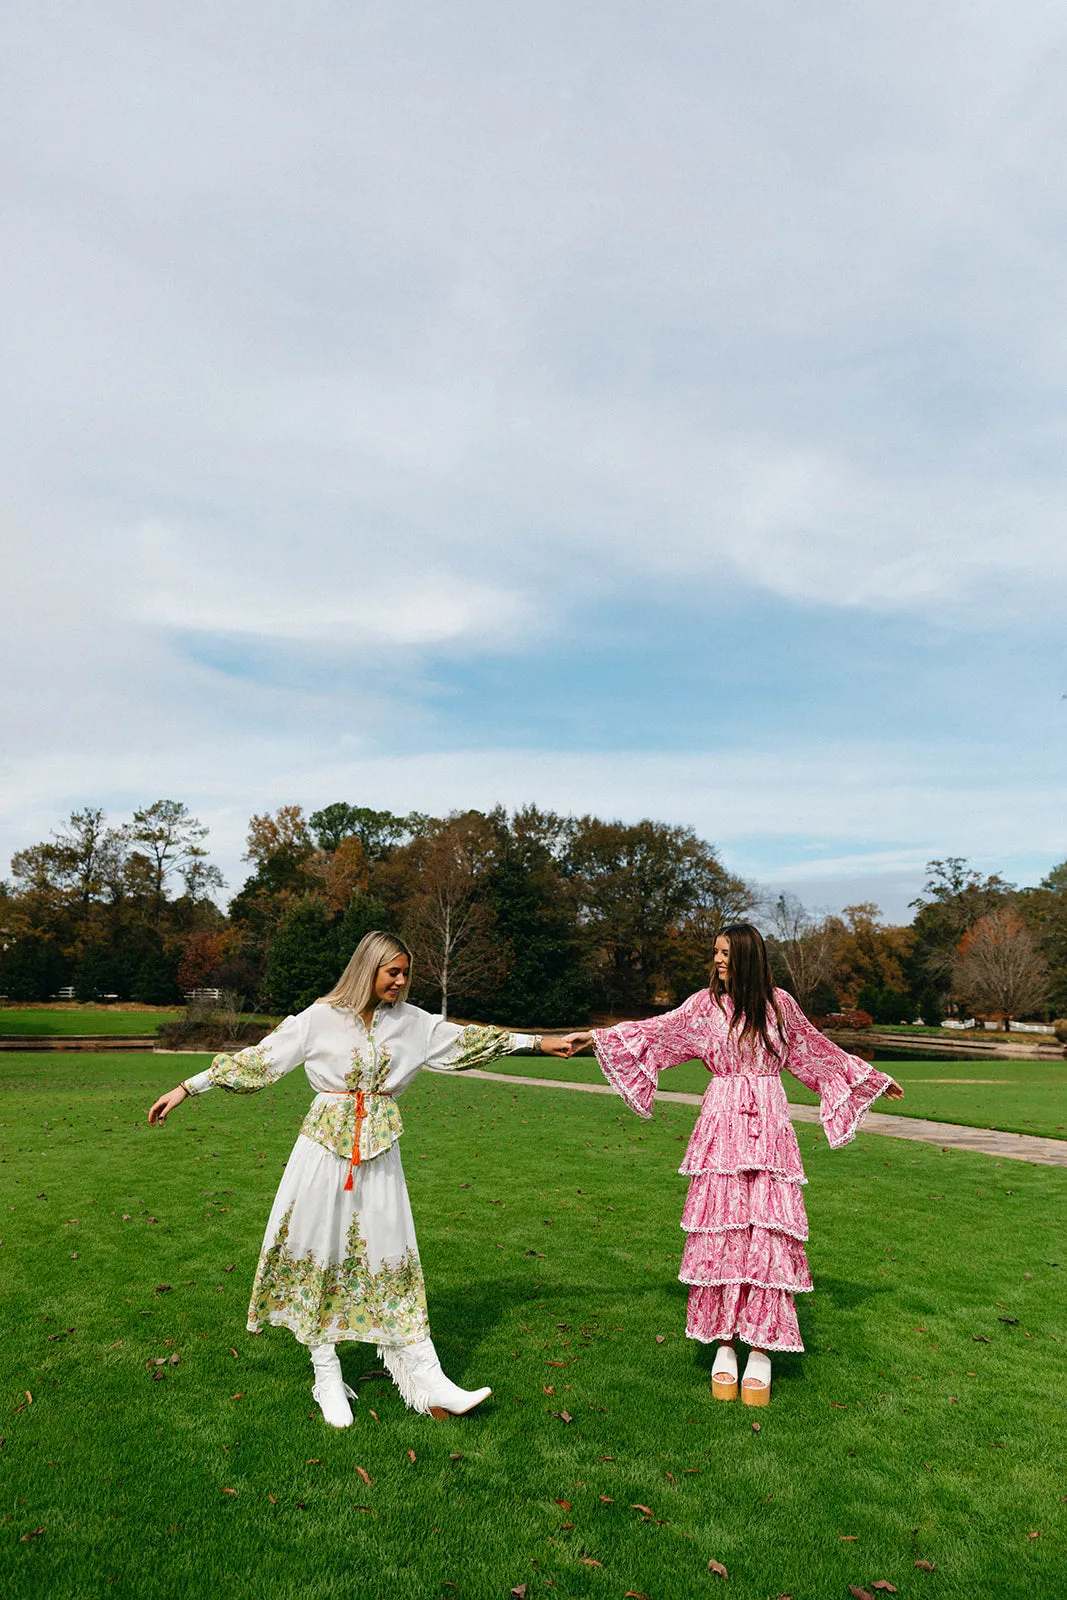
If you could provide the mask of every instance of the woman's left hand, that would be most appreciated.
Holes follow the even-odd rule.
[[[568,1060],[572,1052],[571,1044],[568,1039],[562,1036],[546,1036],[541,1037],[541,1052],[548,1055]]]
[[[904,1090],[895,1080],[891,1080],[884,1093],[886,1099],[893,1100],[898,1100],[904,1097]]]

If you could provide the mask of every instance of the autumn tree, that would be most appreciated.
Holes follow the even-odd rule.
[[[831,945],[831,980],[842,1004],[865,1010],[878,1022],[899,1022],[915,1016],[915,1003],[909,991],[904,965],[910,951],[911,935],[908,929],[885,925],[879,907],[872,901],[844,907],[842,914],[826,917],[824,926]]]
[[[832,986],[834,966],[834,942],[827,918],[814,916],[797,896],[783,891],[774,901],[769,919],[772,962],[784,987],[789,988],[804,1010],[821,1015],[836,1008],[840,1002]]]
[[[614,1010],[680,1001],[693,977],[688,970],[678,981],[685,959],[695,958],[704,983],[711,964],[710,942],[723,914],[752,901],[748,889],[724,870],[715,850],[692,829],[646,820],[630,825],[586,816],[571,822],[562,867],[572,882],[590,970],[602,1001]]]
[[[916,913],[912,926],[912,944],[905,966],[912,993],[917,997],[932,985],[936,992],[947,996],[951,989],[960,941],[967,929],[985,915],[1001,906],[1012,897],[1015,887],[996,874],[987,877],[970,867],[965,858],[948,857],[929,861],[926,866],[927,878],[923,892],[911,905]]]
[[[335,852],[345,838],[358,839],[367,862],[383,860],[397,846],[424,829],[429,819],[417,812],[403,818],[389,811],[351,805],[344,802],[336,802],[310,815],[308,824],[321,851]]]
[[[1038,887],[1021,891],[1016,901],[1016,907],[1036,941],[1049,969],[1049,1002],[1056,1016],[1067,1016],[1067,860],[1054,867],[1042,880]]]
[[[999,1015],[1007,1026],[1013,1018],[1024,1016],[1043,1005],[1048,996],[1049,977],[1047,964],[1021,917],[1011,909],[1002,907],[985,914],[960,939],[954,971],[954,985],[959,998],[979,1012]]]
[[[486,892],[494,854],[495,838],[491,826],[481,812],[456,813],[405,847],[413,888],[404,908],[403,931],[415,954],[415,983],[425,988],[428,979],[438,998],[442,1015],[446,1015],[453,996],[476,1005],[491,996],[503,977],[507,958],[495,931],[497,918]]]

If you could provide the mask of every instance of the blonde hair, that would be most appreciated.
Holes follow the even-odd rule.
[[[317,1002],[359,1013],[376,1003],[375,982],[380,967],[399,954],[407,956],[409,963],[408,975],[400,999],[405,1000],[409,991],[411,978],[411,951],[401,939],[380,931],[372,931],[364,936],[355,950],[334,988]]]

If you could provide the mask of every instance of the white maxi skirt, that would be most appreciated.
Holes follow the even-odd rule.
[[[289,1158],[269,1217],[255,1278],[246,1326],[254,1333],[269,1325],[285,1326],[305,1345],[356,1340],[388,1348],[412,1344],[429,1336],[425,1287],[398,1143],[353,1169],[353,1189],[345,1191],[349,1162],[301,1134]]]

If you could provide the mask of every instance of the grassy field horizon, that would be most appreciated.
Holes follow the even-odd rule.
[[[425,1074],[403,1099],[403,1153],[426,1271],[434,1337],[457,1381],[493,1384],[493,1400],[468,1420],[438,1424],[406,1413],[368,1346],[343,1350],[345,1373],[361,1394],[354,1428],[337,1435],[316,1417],[306,1356],[281,1329],[253,1339],[243,1329],[251,1276],[273,1190],[310,1096],[302,1072],[258,1096],[214,1095],[182,1107],[163,1131],[146,1127],[145,1109],[170,1080],[165,1056],[126,1054],[0,1057],[0,1211],[6,1276],[0,1565],[6,1597],[109,1595],[155,1600],[196,1593],[303,1600],[324,1595],[505,1597],[521,1583],[531,1598],[709,1595],[815,1600],[884,1578],[905,1595],[950,1600],[1055,1593],[1065,1547],[1062,1373],[1067,1172],[868,1136],[830,1153],[818,1128],[801,1126],[815,1293],[799,1302],[806,1355],[778,1358],[772,1405],[762,1413],[709,1400],[710,1351],[684,1340],[685,1289],[677,1281],[684,1182],[674,1171],[694,1118],[691,1107],[662,1105],[648,1124],[611,1099]]]

